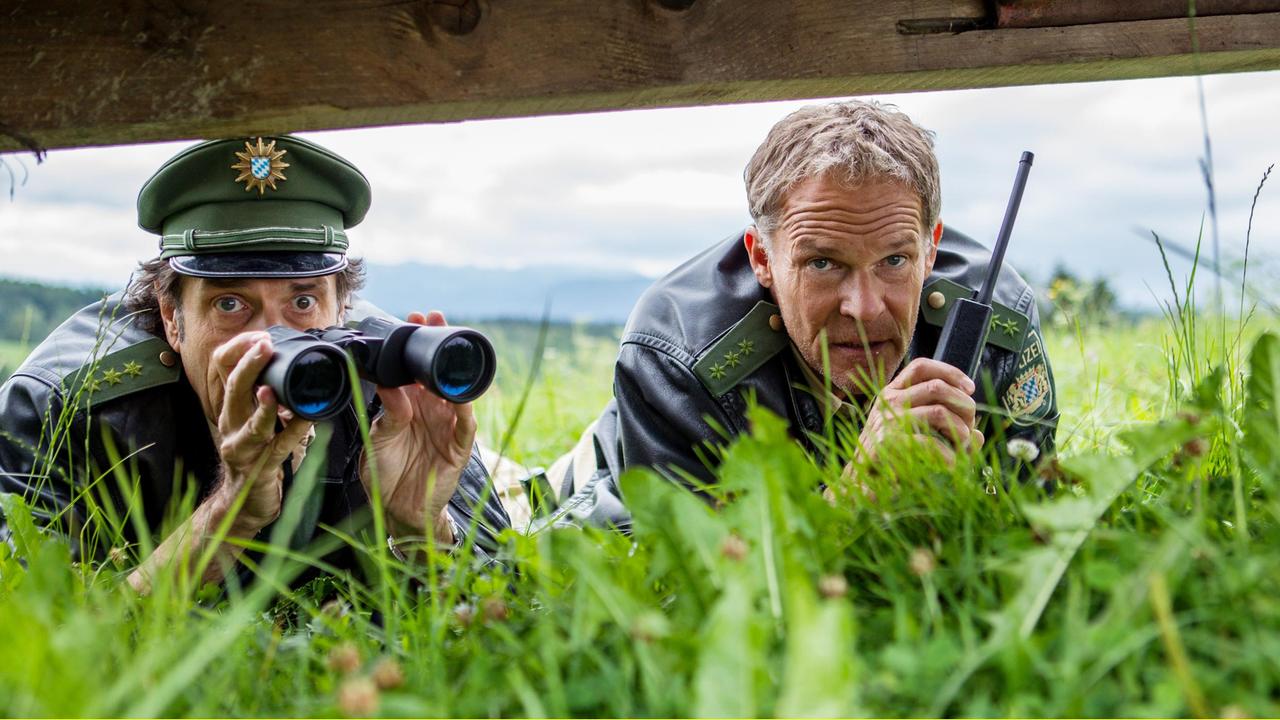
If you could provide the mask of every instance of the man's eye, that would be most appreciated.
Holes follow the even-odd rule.
[[[907,258],[905,255],[897,254],[888,257],[884,262],[891,267],[898,267],[906,264]]]
[[[224,296],[215,299],[214,304],[215,308],[220,311],[226,313],[232,313],[236,312],[244,307],[244,303],[238,298],[231,296]]]
[[[829,259],[823,258],[816,258],[809,261],[809,266],[817,270],[826,270],[832,268],[834,264]]]
[[[293,299],[293,305],[295,309],[302,311],[308,311],[314,308],[317,304],[317,300],[314,296],[308,295],[301,295]]]

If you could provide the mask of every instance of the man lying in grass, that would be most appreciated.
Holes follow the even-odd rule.
[[[42,519],[69,535],[77,554],[85,559],[149,548],[152,534],[166,527],[170,534],[128,576],[129,584],[144,594],[161,573],[193,573],[203,582],[220,582],[243,554],[245,541],[265,540],[296,480],[314,469],[319,479],[304,503],[289,544],[294,551],[308,546],[320,525],[367,524],[375,479],[392,542],[428,537],[449,545],[472,527],[473,507],[483,508],[478,523],[482,547],[509,521],[473,448],[476,425],[470,405],[449,403],[419,386],[365,388],[365,399],[373,400],[370,453],[365,452],[354,404],[320,426],[293,415],[258,378],[273,356],[271,325],[303,330],[339,324],[364,277],[361,261],[347,258],[347,229],[362,221],[371,201],[367,180],[352,164],[325,149],[294,137],[203,142],[170,159],[144,186],[138,200],[140,226],[160,236],[160,257],[146,262],[128,290],[80,311],[48,337],[0,389],[0,488],[24,495]],[[348,548],[325,558],[330,567],[352,568],[355,554]],[[443,325],[443,315],[410,314],[413,324]]]
[[[629,521],[616,479],[627,468],[648,467],[695,487],[712,479],[717,447],[746,429],[748,397],[789,421],[792,436],[818,457],[845,463],[850,476],[872,469],[892,473],[882,460],[885,444],[913,438],[953,460],[955,449],[976,449],[992,438],[996,453],[1034,454],[1052,450],[1057,416],[1052,377],[1042,343],[1033,291],[1011,268],[1004,268],[995,292],[995,311],[979,371],[980,387],[958,369],[931,359],[949,308],[956,298],[969,297],[981,282],[990,254],[986,248],[940,223],[940,178],[930,133],[887,105],[855,101],[808,107],[787,116],[774,127],[745,168],[746,191],[753,225],[699,254],[653,285],[642,297],[627,322],[615,371],[614,399],[572,452],[551,466],[548,491],[565,519],[626,527]]]

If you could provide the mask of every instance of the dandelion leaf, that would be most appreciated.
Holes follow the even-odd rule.
[[[648,470],[635,470],[623,475],[621,485],[633,517],[635,537],[652,551],[651,574],[656,577],[675,570],[682,570],[687,583],[706,578],[716,565],[714,554],[726,534],[724,523],[706,502],[681,485]],[[699,587],[688,587],[690,591],[699,592]]]
[[[752,597],[746,585],[735,580],[729,583],[709,615],[703,636],[693,683],[694,700],[692,713],[698,717],[753,717],[759,714],[757,706],[757,684],[762,681],[764,670],[765,630],[760,624],[759,615],[753,611]]]
[[[849,717],[862,714],[857,705],[856,677],[852,609],[844,598],[818,601],[811,586],[806,583],[791,583],[788,601],[788,628],[784,676],[779,703],[773,714],[782,717]]]
[[[1266,481],[1275,478],[1280,471],[1280,338],[1269,332],[1257,338],[1249,357],[1249,377],[1247,381],[1244,414],[1244,438],[1242,449],[1247,464]]]

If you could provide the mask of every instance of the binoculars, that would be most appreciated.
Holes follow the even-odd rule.
[[[360,378],[383,387],[397,387],[416,382],[452,403],[465,403],[482,395],[492,383],[496,369],[496,356],[491,342],[478,331],[463,327],[433,327],[373,317],[348,325],[302,331],[278,325],[268,329],[275,353],[256,383],[270,387],[281,404],[306,420],[323,420],[341,413],[351,402],[351,388],[347,362],[352,362]]]

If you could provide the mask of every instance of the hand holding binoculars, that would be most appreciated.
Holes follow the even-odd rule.
[[[351,403],[351,386],[347,363],[352,362],[359,377],[382,387],[396,387],[418,382],[435,394],[453,403],[466,403],[485,393],[496,372],[496,356],[491,342],[478,331],[464,327],[428,326],[373,317],[349,325],[301,331],[278,325],[268,329],[275,353],[256,382],[271,388],[280,404],[306,420],[322,420],[337,415]]]

